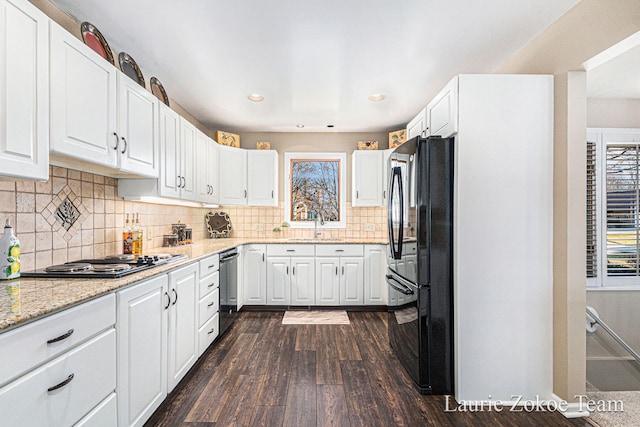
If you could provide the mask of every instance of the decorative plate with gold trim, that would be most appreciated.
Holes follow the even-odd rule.
[[[230,220],[229,215],[223,212],[210,212],[205,215],[205,221],[210,238],[229,237],[232,227]]]

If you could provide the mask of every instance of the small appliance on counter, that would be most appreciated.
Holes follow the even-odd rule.
[[[104,258],[81,260],[50,266],[43,269],[22,273],[22,277],[51,278],[118,278],[179,260],[188,258],[185,254],[152,254],[137,256],[130,254],[115,254]]]

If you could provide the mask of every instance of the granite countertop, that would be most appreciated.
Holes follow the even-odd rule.
[[[8,281],[0,281],[0,334],[17,326],[40,318],[92,299],[131,285],[144,279],[164,273],[212,254],[245,244],[387,244],[379,239],[354,239],[326,240],[233,238],[223,239],[207,239],[196,241],[190,245],[168,248],[156,248],[151,252],[160,253],[185,254],[187,258],[117,279],[73,279],[21,278]]]

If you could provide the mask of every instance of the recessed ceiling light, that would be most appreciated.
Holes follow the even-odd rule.
[[[369,96],[368,99],[375,102],[381,101],[385,99],[386,99],[386,95],[382,94],[373,94]]]
[[[260,102],[264,100],[264,96],[263,96],[259,94],[256,93],[248,95],[248,99],[254,102]]]
[[[305,127],[304,124],[299,124],[295,126],[298,128],[304,128]]]

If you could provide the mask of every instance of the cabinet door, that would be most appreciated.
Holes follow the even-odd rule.
[[[389,193],[388,195],[389,187],[389,158],[393,149],[388,149],[383,151],[382,160],[381,158],[382,164],[382,178],[381,176],[382,184],[382,204],[387,207],[388,201]]]
[[[315,258],[308,257],[293,257],[291,260],[291,305],[315,305]]]
[[[210,183],[208,181],[208,167],[212,167],[208,163],[209,158],[208,157],[209,153],[208,140],[207,136],[200,131],[196,130],[195,138],[196,142],[196,185],[197,189],[196,194],[197,201],[207,202],[209,198],[211,191]]]
[[[119,156],[120,160],[119,167],[122,171],[134,173],[148,177],[158,177],[159,166],[158,139],[158,115],[157,111],[159,102],[155,96],[121,72],[118,72],[118,131],[120,138]]]
[[[121,143],[116,133],[116,70],[113,66],[71,34],[51,21],[50,42],[50,147],[51,151],[87,161],[116,168],[117,164],[117,150],[121,148]]]
[[[167,320],[169,299],[167,275],[163,275],[117,292],[117,316],[118,356],[117,360],[118,372],[118,424],[123,426],[142,425],[162,402],[167,394]]]
[[[407,140],[414,138],[418,136],[426,136],[429,134],[427,128],[427,121],[426,112],[427,112],[426,108],[420,111],[416,117],[410,121],[407,125]]]
[[[277,206],[278,202],[277,186],[278,180],[278,155],[276,151],[272,150],[251,150],[247,152],[248,189],[248,205],[255,206]]]
[[[42,180],[48,180],[49,122],[49,85],[48,18],[28,1],[20,0],[1,0],[0,5],[0,81],[2,83],[0,117],[0,176]]]
[[[316,265],[316,305],[340,305],[340,262],[338,257],[319,257],[315,259]]]
[[[364,270],[364,305],[387,305],[387,285],[385,277],[386,271],[386,246],[378,245],[365,245]]]
[[[250,305],[266,305],[266,299],[266,245],[249,245],[244,248],[243,276],[244,288],[244,303]]]
[[[370,206],[382,206],[383,187],[382,160],[382,151],[372,150],[360,150],[353,153],[352,169],[353,183],[352,205],[355,207]]]
[[[211,187],[211,192],[208,199],[208,203],[219,204],[220,187],[219,182],[219,145],[213,140],[209,138],[208,141],[208,163],[206,167],[207,175],[207,181]]]
[[[219,172],[220,170],[219,179],[220,193],[219,200],[220,204],[225,205],[247,205],[247,154],[245,150],[237,148],[220,145],[219,148],[220,163]]]
[[[266,301],[267,305],[289,305],[290,301],[290,258],[286,257],[267,257],[267,273],[266,296]]]
[[[180,188],[181,185],[180,174],[182,155],[180,147],[180,116],[168,107],[163,104],[159,104],[159,129],[160,151],[160,174],[158,187],[160,195],[166,197],[179,198],[181,193]]]
[[[197,311],[198,264],[192,264],[169,273],[169,295],[171,299],[169,310],[168,361],[168,393],[174,388],[195,362],[198,356]]]
[[[179,176],[180,182],[181,198],[188,200],[196,200],[196,129],[191,123],[180,117],[180,161]]]
[[[364,273],[363,264],[364,262],[362,257],[342,257],[340,260],[340,268],[341,272],[340,283],[340,305],[362,305],[364,301],[363,292],[364,294]]]
[[[458,128],[458,77],[454,77],[445,87],[427,106],[427,124],[430,130],[430,135],[438,135],[443,137],[447,137],[457,132]]]

